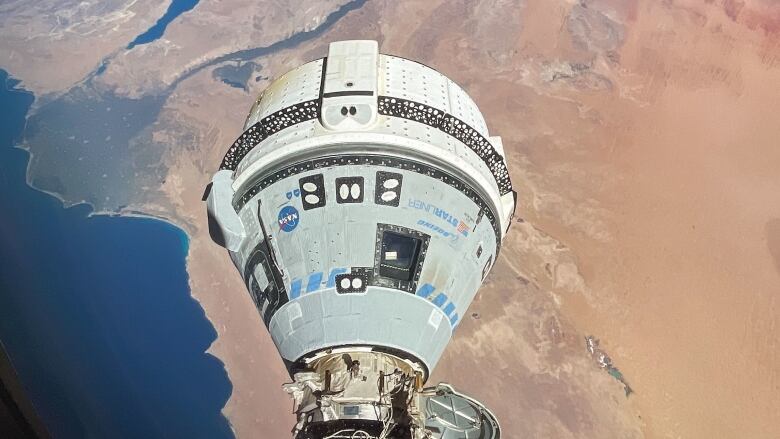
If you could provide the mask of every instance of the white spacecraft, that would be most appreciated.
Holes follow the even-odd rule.
[[[389,438],[500,439],[500,427],[494,415],[482,404],[445,384],[423,387],[495,260],[514,212],[515,199],[500,138],[489,136],[483,116],[471,98],[449,78],[420,63],[379,53],[375,41],[343,41],[330,44],[328,57],[307,63],[278,78],[257,99],[245,124],[245,131],[229,149],[206,194],[212,238],[226,248],[239,271],[294,381],[282,387],[293,397],[297,422],[293,428],[294,439]]]

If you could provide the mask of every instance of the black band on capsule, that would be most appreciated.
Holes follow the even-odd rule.
[[[505,160],[487,139],[471,126],[450,114],[430,106],[413,101],[387,96],[378,96],[378,113],[385,116],[397,117],[421,123],[436,128],[453,137],[471,149],[487,166],[496,181],[501,195],[512,192],[512,186]],[[251,150],[269,136],[294,125],[318,118],[321,106],[321,99],[315,99],[290,106],[273,113],[253,125],[238,138],[229,149],[222,162],[220,169],[235,170],[238,165]]]

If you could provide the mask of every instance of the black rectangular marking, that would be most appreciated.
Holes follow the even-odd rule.
[[[369,278],[371,285],[386,287],[414,293],[421,273],[431,235],[415,230],[400,226],[380,223],[377,227],[377,233],[375,239],[375,255],[373,275]],[[402,237],[408,237],[419,242],[414,251],[411,264],[408,268],[398,267],[389,266],[383,263],[387,258],[384,252],[385,232]],[[406,275],[404,280],[391,275],[402,272]],[[382,271],[387,272],[390,276],[383,275]]]
[[[361,176],[356,176],[354,177],[340,177],[335,179],[335,189],[337,203],[341,204],[354,203],[362,203],[364,199],[364,178]]]
[[[375,204],[395,207],[399,206],[403,178],[403,174],[383,171],[379,171],[376,173],[375,196]]]
[[[328,92],[323,94],[323,98],[341,97],[350,96],[371,96],[375,95],[373,91],[361,91],[355,90],[357,91],[348,91]]]
[[[351,273],[347,274],[340,274],[335,276],[336,287],[337,293],[343,294],[346,293],[360,293],[366,291],[368,284],[368,277],[364,274]]]
[[[299,178],[299,186],[301,194],[303,209],[308,210],[325,206],[326,202],[325,195],[324,178],[322,173]]]
[[[213,182],[209,182],[206,186],[202,197],[202,201],[207,201],[208,197],[209,196],[213,186]]]

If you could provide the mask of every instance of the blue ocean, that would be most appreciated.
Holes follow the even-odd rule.
[[[181,14],[192,9],[198,4],[199,0],[172,0],[168,9],[164,15],[149,29],[135,38],[126,48],[131,49],[136,46],[149,43],[161,37],[164,33],[168,25]]]
[[[66,208],[54,197],[31,188],[25,181],[29,152],[14,147],[22,138],[27,112],[35,96],[15,87],[19,84],[0,69],[0,336],[22,381],[45,424],[55,438],[147,438],[162,437],[233,438],[228,422],[220,413],[233,389],[221,362],[205,352],[217,335],[198,303],[190,297],[185,261],[189,242],[183,231],[165,222],[146,218],[90,216],[91,207],[84,204]]]

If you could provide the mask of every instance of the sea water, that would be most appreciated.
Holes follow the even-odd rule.
[[[127,48],[131,49],[137,45],[146,44],[160,38],[164,33],[168,25],[181,14],[194,8],[200,0],[172,0],[170,5],[166,12],[153,26],[143,33],[138,36],[129,44]]]
[[[156,219],[109,216],[90,216],[91,206],[82,204],[65,209],[58,199],[29,187],[25,178],[30,153],[12,146],[21,139],[28,110],[35,97],[16,87],[17,83],[0,69],[0,337],[42,421],[56,438],[111,437],[185,437],[224,438],[233,436],[228,423],[220,412],[233,389],[221,362],[205,352],[217,335],[198,303],[190,295],[185,261],[189,240],[184,232],[171,224]]]

